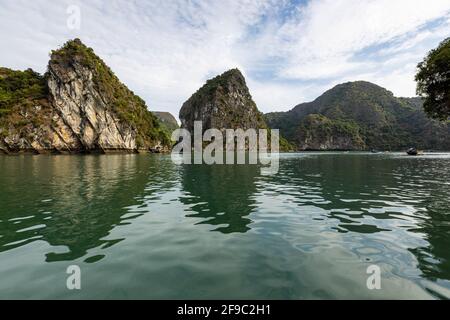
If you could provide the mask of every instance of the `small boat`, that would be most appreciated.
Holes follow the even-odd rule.
[[[407,154],[411,156],[413,156],[422,155],[423,153],[423,151],[420,151],[415,148],[411,148],[407,150]]]

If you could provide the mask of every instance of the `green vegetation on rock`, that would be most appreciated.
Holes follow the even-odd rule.
[[[5,139],[11,134],[15,135],[18,139],[31,139],[35,134],[35,129],[44,126],[48,126],[51,122],[51,109],[48,102],[48,90],[44,76],[42,76],[30,69],[23,71],[12,70],[5,68],[0,68],[0,138]]]
[[[265,114],[267,122],[271,128],[279,128],[282,134],[299,149],[303,150],[318,149],[357,150],[368,150],[372,149],[385,150],[401,150],[413,146],[423,149],[450,150],[450,127],[427,118],[426,114],[422,110],[422,100],[418,98],[397,98],[389,91],[369,82],[359,81],[339,85],[328,91],[312,102],[300,104],[290,111]]]
[[[173,131],[179,128],[178,122],[177,121],[173,115],[168,112],[153,111],[153,112],[159,120],[161,124],[167,132],[171,135]]]
[[[299,140],[304,142],[308,145],[307,149],[325,150],[344,149],[364,149],[365,144],[360,134],[360,127],[354,121],[346,120],[332,120],[320,114],[309,114],[301,122],[297,133]]]
[[[250,94],[243,75],[238,69],[232,69],[209,80],[195,93],[184,103],[180,111],[180,119],[184,127],[191,131],[193,131],[194,121],[199,120],[203,121],[203,129],[216,128],[220,129],[229,128],[239,128],[244,129],[255,128],[267,128],[262,113],[260,113]]]
[[[204,131],[211,128],[215,128],[220,130],[231,129],[269,129],[262,114],[258,109],[256,104],[253,100],[248,88],[244,77],[238,69],[232,69],[209,80],[195,93],[184,103],[180,111],[180,119],[183,127],[193,132],[195,121],[202,121]],[[280,150],[287,151],[294,149],[285,138],[280,137]],[[271,132],[269,131],[269,141]]]
[[[16,106],[27,106],[38,100],[46,99],[48,92],[45,80],[45,78],[37,73],[30,69],[23,71],[16,71],[5,68],[0,68],[0,118],[11,114]]]

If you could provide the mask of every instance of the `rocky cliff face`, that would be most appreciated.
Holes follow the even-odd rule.
[[[262,114],[258,111],[257,107],[250,94],[244,78],[241,72],[237,69],[232,69],[210,80],[184,103],[180,111],[180,118],[182,126],[192,132],[194,128],[194,121],[202,121],[204,131],[211,128],[216,128],[220,130],[227,129],[235,129],[240,128],[246,130],[250,128],[267,128]]]
[[[51,102],[55,110],[53,120],[57,124],[54,128],[57,136],[64,142],[68,149],[78,149],[92,150],[99,149],[106,150],[117,149],[132,150],[137,148],[135,131],[130,125],[120,120],[110,109],[111,101],[98,90],[95,81],[94,70],[82,64],[76,57],[69,63],[62,62],[54,56],[49,64],[48,84]]]
[[[362,150],[366,147],[365,143],[358,130],[346,125],[346,122],[334,121],[324,116],[316,114],[307,115],[301,122],[296,135],[298,139],[295,141],[301,150]]]
[[[421,98],[397,98],[390,91],[369,82],[358,81],[341,84],[329,90],[312,102],[300,104],[290,111],[266,114],[265,118],[271,128],[279,128],[281,133],[300,150],[368,150],[372,149],[385,150],[403,150],[413,146],[421,149],[450,150],[450,126],[428,119],[423,111]]]
[[[78,40],[67,42],[61,49],[52,52],[47,74],[43,77],[31,72],[25,76],[13,71],[4,71],[0,84],[0,105],[3,111],[0,115],[0,149],[7,153],[23,151],[44,152],[89,152],[98,151],[102,152],[121,151],[135,152],[141,150],[167,150],[171,142],[155,116],[147,110],[144,102],[121,83],[104,62]],[[39,90],[39,96],[29,93],[27,86],[36,86]],[[1,99],[8,95],[16,98],[8,100]],[[36,84],[30,83],[27,77],[35,80]],[[15,74],[19,80],[11,78]]]

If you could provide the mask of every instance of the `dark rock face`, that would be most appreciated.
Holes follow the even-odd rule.
[[[397,98],[390,91],[369,82],[360,81],[341,84],[328,91],[312,102],[298,105],[288,112],[279,112],[266,114],[265,118],[271,128],[279,128],[282,135],[297,146],[301,150],[405,150],[411,146],[415,146],[421,149],[450,150],[450,126],[427,118],[422,107],[422,102],[420,98]]]
[[[336,121],[333,121],[326,117],[318,114],[310,114],[303,119],[298,130],[297,135],[298,139],[297,142],[301,147],[302,150],[361,150],[365,149],[365,144],[358,130],[353,130],[344,123]]]
[[[204,131],[211,128],[215,128],[220,130],[229,129],[236,129],[240,128],[244,130],[250,129],[267,128],[262,114],[258,111],[257,107],[250,94],[244,78],[241,72],[237,69],[232,69],[210,80],[184,103],[180,111],[180,118],[182,126],[192,132],[194,128],[194,121],[202,121]]]
[[[154,115],[147,110],[144,102],[121,83],[113,73],[93,51],[82,44],[79,39],[67,42],[61,49],[52,52],[47,73],[43,78],[36,74],[23,75],[16,71],[3,72],[0,90],[16,98],[8,106],[7,112],[0,115],[0,149],[7,153],[25,151],[40,152],[84,152],[99,151],[103,152],[120,151],[134,152],[140,150],[168,150],[170,143],[169,139]],[[14,75],[21,80],[22,87],[12,90],[8,84],[18,82],[10,77]],[[40,89],[38,98],[26,86],[33,88],[38,85]]]

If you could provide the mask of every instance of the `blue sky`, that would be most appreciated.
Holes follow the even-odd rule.
[[[0,0],[0,65],[16,69],[32,68],[40,72],[45,72],[49,51],[60,46],[69,39],[78,37],[95,51],[132,90],[146,100],[150,109],[168,111],[177,116],[182,103],[209,78],[237,66],[245,75],[253,97],[263,112],[288,110],[299,103],[312,100],[332,86],[346,81],[367,80],[385,87],[398,96],[413,96],[415,92],[414,73],[417,64],[427,52],[450,34],[450,0],[305,0],[301,1],[269,0],[210,0],[206,1],[183,0],[145,1],[105,0],[67,1],[33,0]],[[74,5],[80,10],[79,28],[69,28],[67,23],[70,16],[67,9]]]

